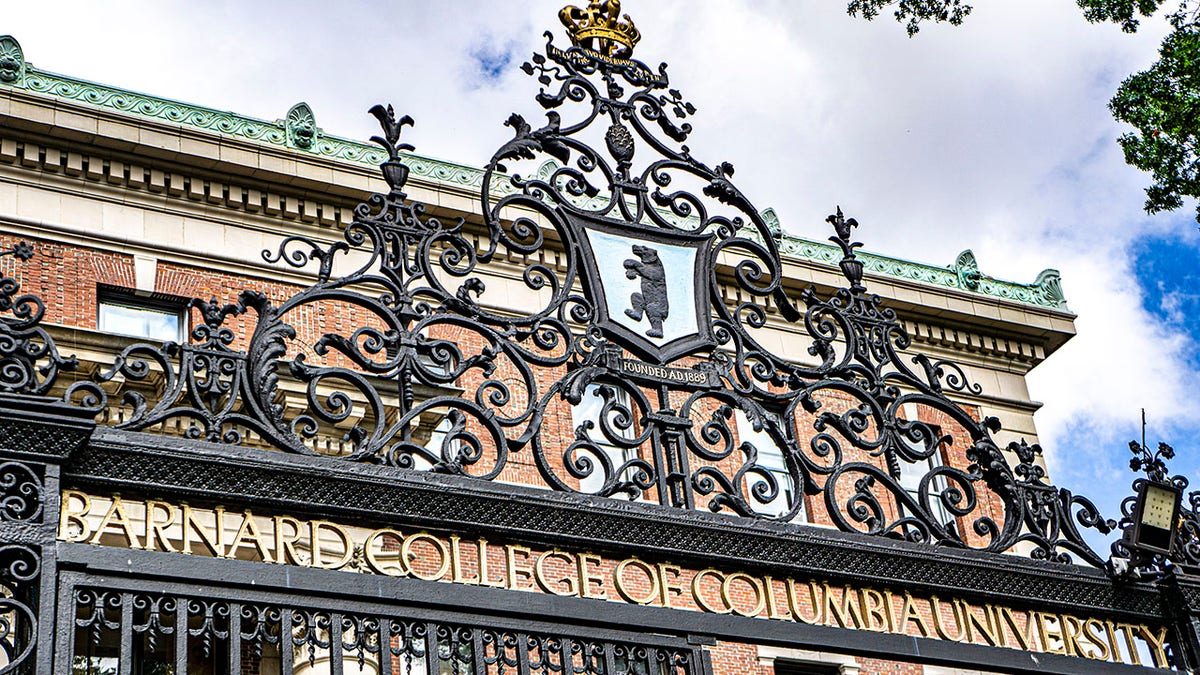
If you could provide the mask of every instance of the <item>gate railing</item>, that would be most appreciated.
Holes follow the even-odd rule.
[[[506,620],[442,610],[432,613],[369,602],[324,602],[290,593],[255,592],[251,602],[245,593],[211,586],[167,584],[127,579],[107,579],[64,572],[59,590],[61,619],[55,672],[77,675],[183,675],[208,672],[262,675],[361,674],[400,675],[707,675],[704,649],[679,638],[604,631],[592,634],[543,622]]]

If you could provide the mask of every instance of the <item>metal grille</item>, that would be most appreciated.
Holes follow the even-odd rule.
[[[69,653],[60,654],[59,671],[79,675],[172,675],[226,673],[242,675],[671,675],[703,675],[701,648],[659,636],[635,642],[541,630],[535,625],[490,626],[431,619],[396,612],[365,613],[264,602],[243,602],[195,596],[78,586],[69,592],[75,607]]]

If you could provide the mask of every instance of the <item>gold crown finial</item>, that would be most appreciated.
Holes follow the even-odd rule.
[[[641,35],[628,15],[620,17],[620,0],[591,0],[585,10],[571,5],[563,8],[558,16],[567,29],[573,44],[594,51],[611,58],[629,58]]]

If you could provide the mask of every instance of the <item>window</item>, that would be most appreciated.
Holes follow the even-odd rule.
[[[435,456],[447,460],[454,460],[467,448],[466,443],[456,434],[464,430],[466,417],[458,410],[452,408],[435,426],[425,447]],[[413,454],[414,468],[421,470],[426,470],[432,467],[431,463],[423,457]],[[422,413],[422,417],[435,413]]]
[[[901,458],[897,457],[900,470],[899,484],[917,503],[922,504],[919,490],[921,481],[931,470],[944,465],[940,445],[929,458],[910,463]],[[938,476],[931,481],[929,492],[930,498],[927,505],[933,518],[939,525],[953,524],[954,517],[938,496],[948,488],[946,477]],[[905,420],[918,420],[918,411],[916,405],[909,403],[903,406]],[[929,427],[936,439],[942,434],[940,426],[930,424]],[[923,452],[924,448],[914,444],[912,449]],[[901,515],[905,515],[905,510],[902,504],[900,508]]]
[[[919,491],[920,482],[929,471],[942,465],[939,454],[935,453],[931,458],[912,463],[899,459],[900,471],[899,485],[918,503],[922,503]],[[952,522],[953,518],[950,512],[938,496],[947,488],[947,480],[939,475],[932,480],[929,490],[929,500],[927,505],[933,518],[942,525]],[[901,513],[905,509],[901,504]]]
[[[770,516],[776,516],[786,513],[799,499],[800,509],[791,522],[807,522],[802,493],[797,495],[797,489],[787,468],[782,450],[766,430],[756,431],[749,419],[742,410],[734,410],[736,429],[740,442],[750,442],[757,451],[757,464],[770,472],[776,483],[778,490],[776,497],[768,503],[760,504],[751,500],[751,506],[759,513]],[[757,482],[764,482],[760,479],[750,478],[748,490]]]
[[[182,342],[186,341],[186,308],[182,304],[127,295],[101,295],[98,307],[98,329],[105,332],[159,341],[169,341]]]
[[[610,462],[613,470],[617,470],[627,462],[638,459],[638,447],[621,447],[607,437],[601,427],[601,416],[605,402],[600,385],[592,384],[586,388],[580,403],[572,408],[572,422],[576,429],[589,421],[593,424],[587,431],[588,436]],[[604,486],[606,476],[603,466],[593,457],[587,457],[593,461],[593,470],[591,474],[580,479],[580,492],[595,493]],[[624,430],[615,423],[619,412],[614,408],[608,412],[609,425],[619,438],[633,440],[636,436],[635,424]],[[626,410],[631,414],[636,414],[627,392],[615,386],[603,385],[616,393],[615,405]],[[635,469],[629,468],[618,480],[632,481]],[[579,450],[575,457],[586,457],[592,453],[587,450]],[[613,496],[627,496],[627,493],[618,493]],[[643,493],[638,499],[645,498]]]

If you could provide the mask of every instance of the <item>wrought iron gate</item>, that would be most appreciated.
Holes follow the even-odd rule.
[[[291,675],[300,673],[438,675],[702,675],[709,672],[703,648],[678,638],[606,631],[585,631],[576,626],[545,621],[500,619],[445,609],[433,611],[384,605],[378,602],[320,601],[283,590],[266,591],[187,582],[174,583],[64,572],[59,579],[60,617],[55,672],[76,675],[181,675],[218,672]]]
[[[637,29],[601,12],[611,1],[562,14],[575,44],[563,50],[549,43],[523,69],[541,83],[548,124],[537,130],[515,113],[507,122],[515,134],[489,161],[481,195],[482,223],[442,222],[408,199],[401,129],[412,121],[378,105],[387,192],[369,197],[338,243],[289,236],[265,258],[315,272],[315,284],[282,300],[246,289],[233,301],[193,300],[199,318],[188,344],[133,344],[91,381],[58,381],[76,363],[60,354],[41,323],[44,303],[0,279],[0,386],[0,582],[0,647],[8,651],[0,671],[144,675],[247,671],[249,663],[296,675],[315,670],[440,675],[709,675],[704,640],[837,646],[846,652],[996,666],[1015,672],[1128,671],[1130,667],[888,635],[653,607],[655,631],[613,629],[625,615],[615,604],[577,600],[592,616],[538,616],[515,592],[497,607],[453,607],[436,583],[424,582],[422,602],[338,591],[346,575],[328,571],[310,588],[263,580],[262,563],[129,552],[127,570],[113,552],[56,541],[61,474],[74,485],[298,507],[308,513],[508,533],[554,546],[601,540],[608,549],[655,555],[664,547],[698,566],[737,563],[771,574],[798,569],[831,579],[879,578],[901,587],[1085,608],[1110,618],[1173,621],[1171,656],[1179,667],[1198,665],[1193,618],[1200,616],[1200,585],[1171,578],[1162,586],[1112,584],[1079,530],[1115,528],[1087,499],[1048,483],[1033,445],[996,443],[999,420],[976,416],[958,401],[982,391],[958,364],[905,353],[912,340],[900,318],[866,287],[850,218],[831,215],[845,289],[790,288],[775,236],[733,181],[731,164],[705,165],[686,146],[693,108],[658,70],[630,58]],[[292,350],[304,312],[325,301],[351,305],[369,320],[313,339],[298,356]],[[497,309],[487,303],[482,267],[500,261],[543,306]],[[808,340],[807,354],[777,355],[755,337],[770,320],[787,324]],[[791,526],[806,499],[825,506],[836,533]],[[602,400],[597,418],[555,427],[548,411],[579,407],[587,395]],[[523,179],[502,164],[555,158]],[[930,462],[952,446],[962,455],[957,467]],[[549,235],[559,240],[560,264],[543,260]],[[904,467],[922,468],[912,490],[901,484]],[[737,442],[740,418],[753,428],[756,440]],[[125,386],[122,401],[109,401],[103,386]],[[524,486],[514,486],[517,458],[528,471]],[[579,104],[580,120],[562,120],[567,104]],[[1134,562],[1165,574],[1163,558]],[[231,325],[252,323],[252,333],[238,337]],[[118,431],[95,434],[96,417]],[[421,435],[422,416],[439,420]],[[594,32],[602,18],[614,33]]]

